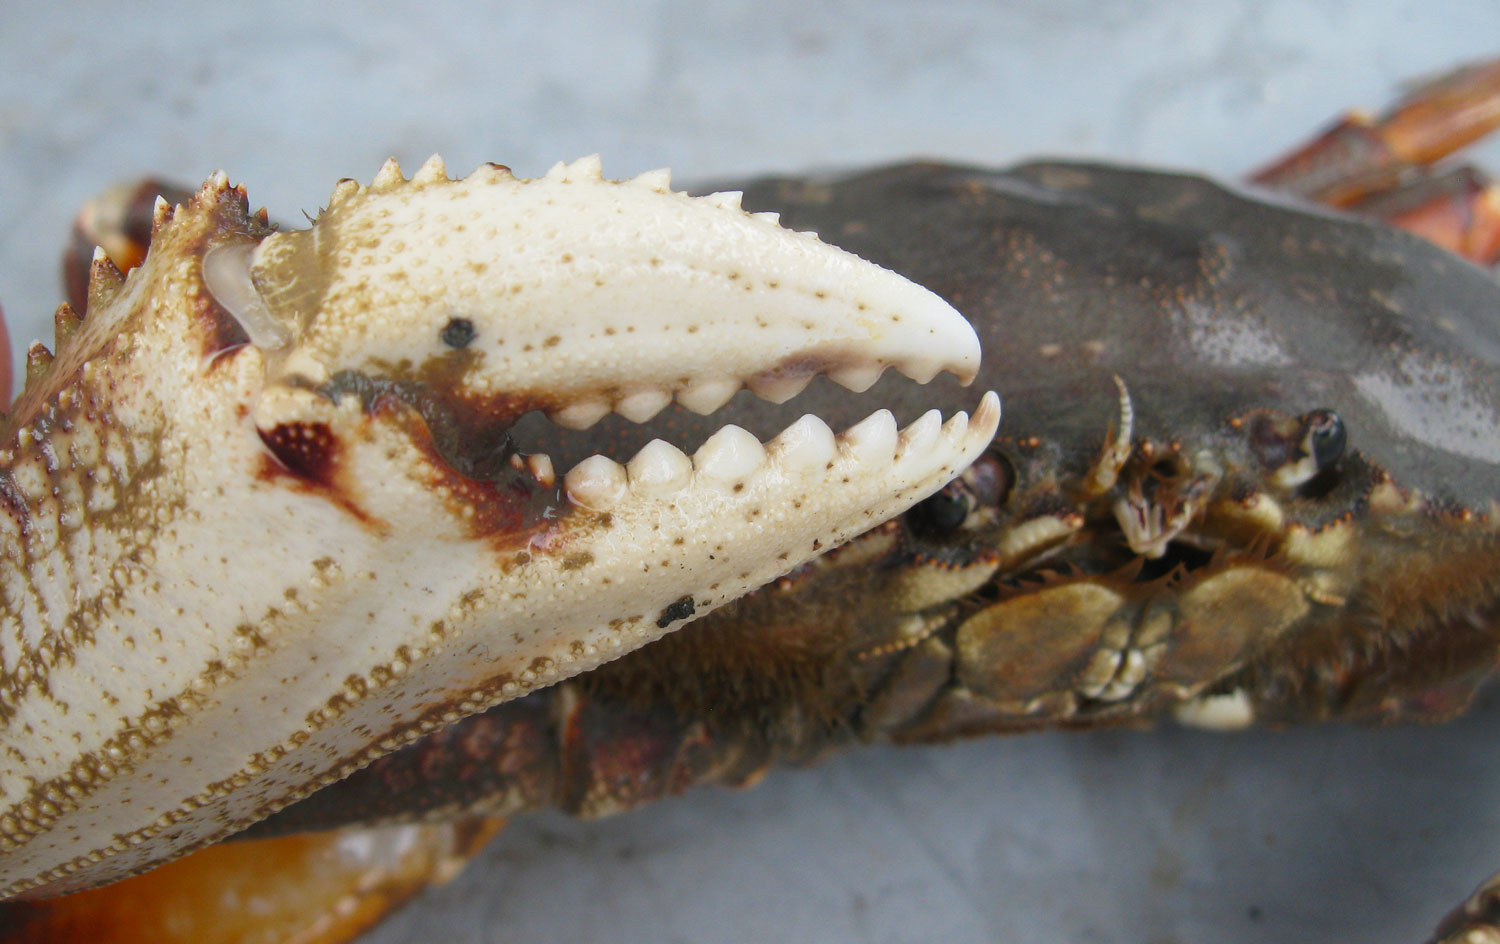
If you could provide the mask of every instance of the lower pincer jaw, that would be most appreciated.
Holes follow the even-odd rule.
[[[725,426],[689,457],[663,440],[651,441],[623,466],[601,455],[585,459],[563,479],[568,500],[586,513],[566,519],[556,540],[573,550],[588,546],[590,561],[574,576],[593,587],[590,602],[610,608],[647,604],[638,619],[643,631],[664,631],[731,600],[881,522],[932,493],[973,461],[992,441],[1000,413],[997,396],[986,393],[972,418],[961,412],[944,422],[935,409],[898,432],[893,416],[883,409],[837,436],[817,416],[805,415],[765,445],[737,426]]]

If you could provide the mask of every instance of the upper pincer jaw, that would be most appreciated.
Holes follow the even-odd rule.
[[[368,187],[342,182],[311,230],[274,234],[255,246],[235,245],[212,251],[204,262],[205,281],[268,359],[268,384],[324,390],[334,377],[355,375],[455,405],[495,427],[541,409],[559,425],[584,430],[612,411],[642,423],[674,400],[693,412],[713,414],[741,387],[778,404],[795,396],[819,373],[856,392],[868,389],[888,366],[923,384],[945,370],[969,384],[980,366],[980,345],[972,326],[944,300],[919,285],[805,234],[783,229],[773,214],[744,212],[736,192],[694,197],[672,192],[665,172],[650,172],[628,181],[603,180],[597,157],[588,157],[524,181],[497,165],[485,165],[463,180],[450,180],[436,157],[407,181],[391,161]]]
[[[265,340],[269,396],[253,412],[263,432],[320,391],[351,389],[348,377],[414,404],[440,404],[448,416],[485,423],[487,433],[537,409],[565,428],[587,429],[611,411],[641,423],[675,400],[694,413],[713,414],[742,387],[774,403],[791,399],[818,374],[861,392],[890,367],[923,384],[944,370],[968,384],[979,370],[979,341],[971,325],[940,297],[900,276],[778,223],[774,214],[744,212],[733,192],[694,197],[672,192],[662,171],[619,182],[603,179],[597,158],[585,158],[526,181],[493,164],[453,181],[433,158],[409,181],[390,162],[367,188],[345,181],[311,230],[273,234],[252,249],[226,253],[209,286],[223,305],[248,317],[247,334]],[[555,493],[564,513],[526,520],[530,556],[566,553],[574,563],[563,579],[588,586],[594,619],[620,621],[619,607],[660,630],[756,587],[912,505],[956,475],[991,442],[1000,416],[998,397],[984,395],[973,417],[930,412],[899,432],[891,413],[879,409],[838,436],[818,417],[806,415],[765,444],[740,428],[725,425],[689,457],[677,445],[657,439],[629,458],[600,451],[565,472],[529,442],[528,457],[502,464],[504,490]],[[469,512],[466,520],[494,520],[494,514]],[[642,578],[640,561],[653,561],[652,575]]]

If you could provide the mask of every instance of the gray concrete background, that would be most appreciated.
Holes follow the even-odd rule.
[[[856,164],[922,154],[996,163],[1042,154],[1086,155],[1195,168],[1232,177],[1352,104],[1380,105],[1406,80],[1500,49],[1500,6],[1488,0],[1180,4],[1166,0],[963,2],[708,3],[366,4],[339,12],[300,3],[99,6],[8,0],[0,10],[0,295],[18,341],[49,336],[58,256],[73,209],[105,182],[151,172],[191,182],[221,167],[284,221],[317,209],[339,176],[368,177],[392,153],[410,168],[439,150],[456,173],[489,159],[535,174],[555,160],[600,151],[612,176],[670,164],[682,179]],[[709,790],[630,816],[590,825],[547,816],[512,826],[460,880],[434,892],[372,936],[374,941],[859,941],[1154,942],[1419,941],[1446,907],[1500,863],[1499,766],[1484,748],[1500,734],[1500,711],[1484,710],[1447,728],[1378,731],[1338,728],[1218,737],[1183,731],[1024,738],[919,750],[871,749],[807,771],[778,772],[754,792]],[[1500,168],[1500,144],[1479,153]]]

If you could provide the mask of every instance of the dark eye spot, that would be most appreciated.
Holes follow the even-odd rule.
[[[1347,435],[1346,428],[1338,414],[1330,410],[1319,410],[1308,414],[1305,418],[1309,431],[1308,440],[1313,461],[1319,470],[1326,470],[1337,464],[1342,457],[1347,443]]]
[[[455,349],[462,349],[471,343],[476,337],[476,330],[472,320],[465,318],[451,318],[440,332],[440,339],[446,345]]]
[[[967,469],[960,475],[960,481],[968,487],[976,505],[982,507],[999,508],[1007,502],[1016,482],[1017,476],[1014,466],[1006,456],[998,452],[990,451],[983,454]]]
[[[656,625],[660,628],[664,628],[675,621],[687,618],[695,614],[695,605],[691,596],[685,596],[665,607],[660,613]]]
[[[973,508],[973,498],[968,489],[961,482],[955,481],[921,502],[912,511],[913,522],[920,530],[930,533],[939,534],[955,531],[963,525]]]

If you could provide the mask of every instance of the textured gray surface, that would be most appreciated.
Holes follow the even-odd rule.
[[[341,17],[293,2],[252,9],[150,2],[102,13],[77,5],[8,0],[0,18],[0,294],[18,340],[49,336],[57,256],[73,209],[104,182],[149,172],[192,181],[221,166],[283,220],[318,208],[339,176],[367,177],[392,153],[411,166],[440,150],[456,173],[491,158],[535,174],[555,160],[600,151],[612,176],[670,164],[683,179],[855,164],[920,154],[998,163],[1039,154],[1084,154],[1238,174],[1350,104],[1379,105],[1405,80],[1496,50],[1500,8],[1491,1],[1183,4],[1161,1],[763,3],[752,13],[706,3],[477,5],[366,4]],[[1218,737],[1182,731],[1034,737],[924,750],[871,750],[807,771],[778,772],[754,792],[708,791],[599,825],[544,818],[515,825],[458,881],[433,893],[374,935],[376,942],[544,940],[1089,941],[1417,941],[1451,902],[1500,862],[1499,769],[1484,748],[1500,735],[1500,714],[1491,709],[1447,728],[1376,731],[1342,728]],[[1500,168],[1500,144],[1479,156]]]

